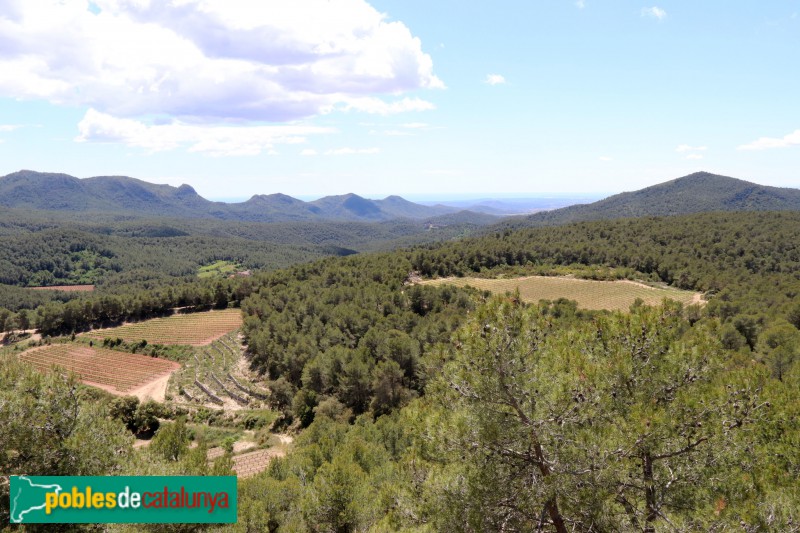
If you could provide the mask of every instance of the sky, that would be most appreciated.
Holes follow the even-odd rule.
[[[551,193],[598,195],[634,190],[703,170],[773,186],[800,187],[800,0],[753,2],[722,0],[689,1],[497,0],[491,2],[439,0],[171,0],[0,0],[0,176],[22,169],[66,173],[74,176],[125,175],[157,183],[188,184],[209,199],[240,199],[279,192],[305,198],[353,192],[373,199],[395,193],[416,198],[533,196]]]

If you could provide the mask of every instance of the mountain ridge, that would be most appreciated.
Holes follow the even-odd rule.
[[[701,171],[634,191],[620,193],[592,203],[575,205],[506,220],[496,225],[510,227],[523,227],[568,224],[566,223],[621,218],[632,218],[648,216],[668,216],[719,211],[800,211],[800,189],[766,186],[739,179]]]
[[[178,187],[152,183],[126,176],[99,176],[81,179],[62,173],[45,173],[28,170],[23,170],[0,177],[0,206],[33,210],[90,213],[117,213],[144,216],[170,216],[186,218],[209,218],[255,222],[314,221],[384,221],[402,218],[421,220],[461,211],[455,208],[443,206],[425,206],[408,201],[398,196],[391,196],[381,200],[369,200],[353,193],[324,197],[311,202],[306,202],[281,193],[254,195],[244,202],[230,203],[209,201],[201,196],[187,183]]]

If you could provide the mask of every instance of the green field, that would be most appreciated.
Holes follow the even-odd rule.
[[[527,277],[504,279],[488,279],[468,277],[457,278],[453,277],[423,281],[422,284],[437,285],[447,284],[463,287],[467,286],[497,294],[502,294],[518,290],[523,301],[535,303],[541,300],[555,300],[562,298],[576,301],[580,308],[592,310],[627,310],[638,297],[648,305],[657,305],[665,298],[679,301],[685,305],[702,302],[700,293],[691,292],[672,288],[653,287],[630,281],[598,281],[561,277],[531,276]]]
[[[243,268],[241,265],[230,261],[220,260],[208,265],[200,266],[198,270],[198,278],[226,277],[239,271]]]

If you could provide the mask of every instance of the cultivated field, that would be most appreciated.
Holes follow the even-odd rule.
[[[449,284],[462,287],[468,286],[498,294],[502,294],[519,289],[521,298],[525,301],[535,303],[542,299],[553,300],[564,298],[577,301],[579,308],[594,310],[627,310],[638,297],[647,305],[658,305],[665,297],[686,304],[702,303],[701,294],[670,288],[651,287],[643,284],[630,281],[598,281],[559,277],[530,276],[521,278],[503,279],[487,279],[466,277],[462,278],[446,278],[424,281],[420,283],[434,285]]]
[[[178,363],[142,355],[88,347],[76,344],[58,344],[34,348],[20,354],[20,359],[31,364],[41,371],[50,371],[55,365],[75,373],[82,382],[102,388],[116,394],[131,393],[153,382],[162,380],[180,367]]]
[[[277,435],[280,438],[281,444],[272,448],[254,451],[234,456],[233,459],[234,464],[233,468],[238,478],[245,478],[250,477],[265,470],[268,466],[270,461],[276,457],[282,457],[286,455],[286,447],[291,443],[293,439],[286,435]]]
[[[226,309],[226,310],[174,315],[169,317],[153,319],[112,328],[95,330],[82,335],[93,339],[118,338],[131,342],[136,342],[144,340],[151,344],[205,346],[222,336],[239,328],[242,324],[241,312],[237,309]]]

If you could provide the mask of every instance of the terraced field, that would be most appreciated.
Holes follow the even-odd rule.
[[[195,404],[203,404],[209,407],[221,407],[227,410],[238,410],[259,405],[269,396],[263,385],[255,385],[253,381],[257,376],[249,369],[249,365],[244,356],[244,348],[239,340],[238,332],[234,331],[215,340],[208,345],[194,348],[194,354],[186,360],[181,370],[173,375],[169,385],[172,396],[179,400]]]
[[[113,338],[120,338],[126,341],[133,342],[144,340],[151,344],[204,346],[210,344],[216,339],[241,327],[242,323],[241,312],[237,309],[226,309],[226,310],[174,315],[169,317],[153,319],[125,325],[119,327],[95,330],[82,335],[95,339]]]
[[[75,373],[81,381],[87,384],[97,386],[118,394],[127,393],[168,375],[181,366],[177,363],[147,356],[83,346],[78,344],[58,344],[34,348],[20,354],[20,359],[29,363],[41,371],[51,371],[55,365]]]
[[[521,298],[525,301],[535,303],[542,299],[553,300],[564,298],[575,300],[580,308],[591,310],[626,310],[640,297],[646,305],[657,305],[665,298],[678,301],[686,305],[694,303],[702,303],[701,294],[672,288],[651,287],[643,284],[630,281],[598,281],[559,277],[529,276],[529,277],[505,279],[461,278],[446,278],[423,281],[422,284],[438,285],[449,284],[461,287],[468,286],[498,294],[503,294],[519,289]]]
[[[238,478],[247,478],[259,473],[266,469],[273,458],[286,456],[287,450],[287,446],[294,440],[287,435],[278,435],[282,444],[271,448],[255,451],[233,456],[233,460],[234,464],[233,468]]]

